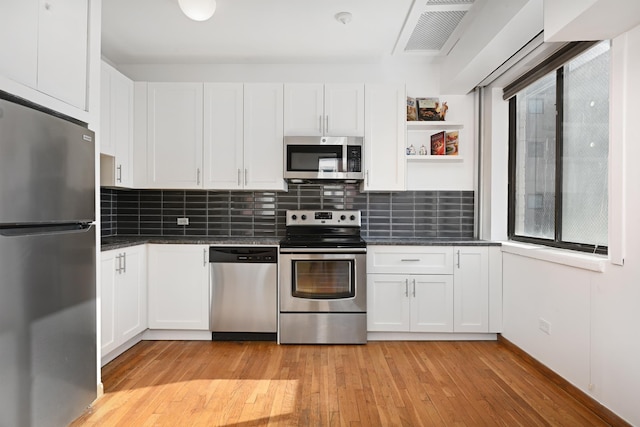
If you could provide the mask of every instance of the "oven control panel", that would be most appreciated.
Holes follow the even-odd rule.
[[[286,226],[291,226],[300,225],[311,226],[315,225],[320,226],[346,226],[361,227],[361,211],[357,210],[325,210],[321,211],[305,210],[288,210],[286,214]]]

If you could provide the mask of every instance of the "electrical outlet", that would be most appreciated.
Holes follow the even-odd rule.
[[[548,335],[550,335],[550,332],[551,324],[547,321],[541,318],[539,318],[539,328],[540,330]]]
[[[186,226],[189,225],[189,218],[177,218],[177,225],[182,225]]]

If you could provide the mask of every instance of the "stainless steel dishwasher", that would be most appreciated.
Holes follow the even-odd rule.
[[[277,328],[277,263],[278,251],[277,247],[260,247],[256,246],[246,247],[233,246],[225,247],[212,246],[209,253],[210,269],[210,328],[213,340],[276,340]]]

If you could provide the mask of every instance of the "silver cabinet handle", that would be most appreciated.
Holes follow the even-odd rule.
[[[123,265],[122,272],[125,273],[126,273],[127,268],[126,265],[126,253],[123,253],[122,255]]]
[[[200,168],[197,168],[197,185],[200,185],[200,177],[201,173]]]
[[[405,279],[405,297],[408,297],[408,279]]]
[[[329,122],[328,115],[326,115],[325,118],[325,133],[328,134],[329,132]]]
[[[369,179],[369,171],[367,170],[365,174],[366,185],[369,185],[370,184]]]
[[[244,169],[244,185],[247,185],[248,180],[247,175],[248,177],[248,169]]]
[[[122,183],[122,164],[118,165],[116,169],[117,169],[117,182]]]
[[[121,254],[117,254],[115,258],[116,258],[116,267],[115,269],[116,273],[120,274],[121,272]]]
[[[206,267],[208,262],[207,255],[207,250],[205,247],[203,250],[203,266]]]
[[[321,135],[323,133],[322,124],[323,120],[322,122],[322,115],[320,115],[319,118],[319,131]]]
[[[420,261],[419,257],[418,259],[410,258],[412,259],[401,259],[401,262],[418,262]]]
[[[460,250],[457,250],[457,267],[459,270],[460,266]]]
[[[413,296],[415,299],[416,295],[416,281],[417,280],[413,279]]]
[[[239,187],[241,184],[241,169],[238,168],[237,173],[237,183]]]

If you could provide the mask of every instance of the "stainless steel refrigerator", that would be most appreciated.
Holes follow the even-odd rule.
[[[97,381],[95,220],[94,135],[84,126],[5,99],[0,99],[0,426],[64,426],[80,415],[95,398]]]

